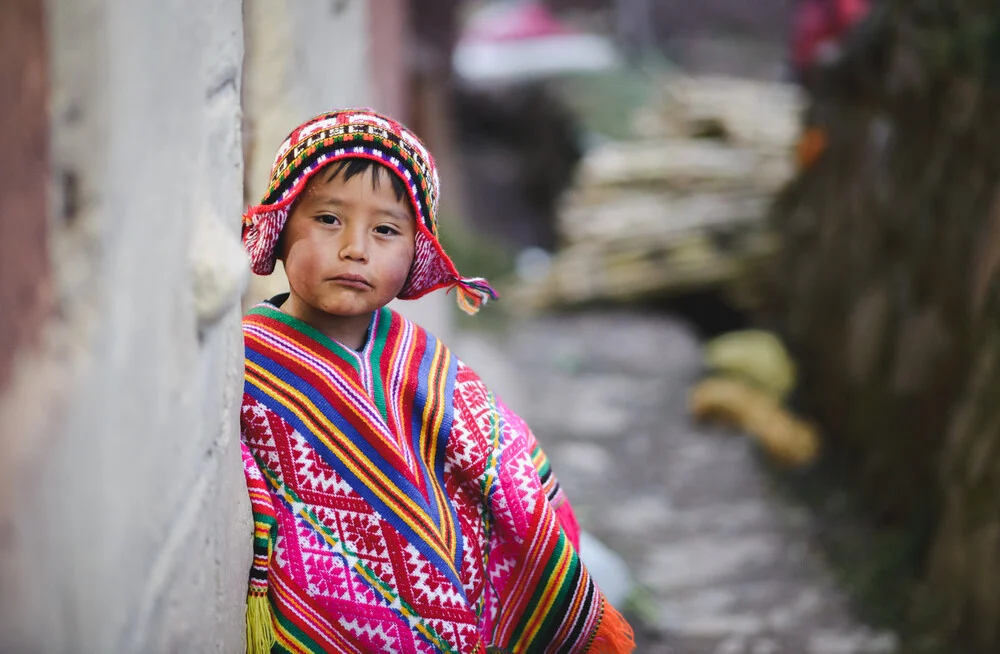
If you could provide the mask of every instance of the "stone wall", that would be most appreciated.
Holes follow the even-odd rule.
[[[1000,108],[1000,13],[986,2],[931,3],[921,8],[889,2],[849,42],[845,62],[815,80],[811,119],[828,134],[829,148],[779,197],[774,216],[784,240],[784,253],[775,278],[774,313],[803,366],[802,402],[822,423],[833,453],[848,464],[874,515],[884,523],[908,529],[926,575],[927,593],[915,599],[914,614],[935,614],[944,630],[981,653],[1000,650],[1000,414],[996,397],[1000,386],[1000,286],[1000,131],[995,120]]]
[[[243,650],[246,576],[250,560],[251,523],[238,447],[238,404],[242,385],[238,303],[247,268],[237,238],[243,179],[240,138],[241,4],[239,0],[167,3],[149,1],[50,0],[42,30],[48,49],[51,153],[47,250],[52,282],[52,311],[29,349],[21,348],[0,400],[0,652],[235,652]],[[6,228],[12,222],[39,226],[38,206],[24,203],[1,215],[2,231],[31,249],[35,236]]]

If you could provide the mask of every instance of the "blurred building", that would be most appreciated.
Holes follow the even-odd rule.
[[[547,5],[560,12],[584,17],[604,25],[628,49],[638,55],[640,50],[651,45],[667,53],[676,63],[691,71],[769,78],[777,74],[784,57],[790,22],[791,7],[795,0],[758,0],[754,2],[739,0],[701,0],[697,3],[686,0],[544,0]]]

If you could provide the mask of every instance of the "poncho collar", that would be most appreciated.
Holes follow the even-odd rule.
[[[314,453],[350,483],[373,508],[411,541],[425,543],[429,557],[460,594],[464,594],[458,574],[462,553],[454,508],[433,490],[443,488],[442,470],[435,463],[450,439],[457,360],[443,344],[390,309],[384,307],[373,316],[372,334],[362,354],[349,349],[268,303],[255,305],[244,319],[246,393],[282,417],[304,437]],[[428,442],[436,443],[433,456],[420,445]],[[386,372],[393,371],[395,379],[387,378]]]

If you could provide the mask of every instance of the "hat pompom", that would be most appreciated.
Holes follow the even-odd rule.
[[[456,292],[456,301],[461,310],[469,315],[475,315],[483,305],[489,301],[498,299],[498,295],[485,278],[477,277],[475,278],[459,278],[454,285]]]

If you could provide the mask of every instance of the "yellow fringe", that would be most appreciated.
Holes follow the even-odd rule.
[[[459,307],[462,311],[468,315],[476,315],[484,302],[482,297],[458,284],[456,287],[456,300]]]
[[[620,613],[605,601],[604,613],[588,652],[595,654],[629,654],[635,650],[636,645],[632,628]]]
[[[257,595],[249,594],[247,601],[246,631],[247,647],[247,654],[269,654],[276,639],[268,598],[266,594]]]

